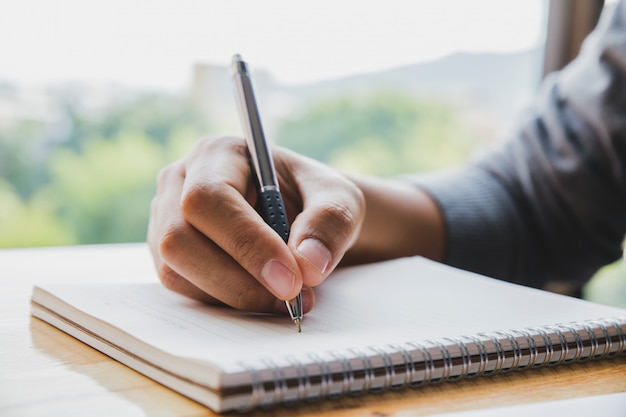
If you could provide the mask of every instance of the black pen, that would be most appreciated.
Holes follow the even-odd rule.
[[[287,244],[290,229],[283,202],[280,192],[269,147],[266,141],[254,93],[251,75],[247,64],[239,54],[233,56],[231,67],[231,71],[236,93],[236,101],[238,106],[250,159],[251,167],[258,191],[256,209],[267,224],[271,226]],[[299,332],[301,331],[302,311],[302,299],[300,293],[295,299],[285,301],[289,313]]]

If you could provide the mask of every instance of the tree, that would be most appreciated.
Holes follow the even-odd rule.
[[[278,129],[276,139],[277,143],[341,169],[380,175],[389,175],[433,169],[460,163],[466,159],[468,153],[479,144],[471,129],[463,124],[461,118],[452,106],[436,102],[420,102],[408,96],[397,93],[380,92],[366,97],[348,96],[317,103],[306,109],[300,117],[287,120]]]
[[[32,246],[63,245],[72,244],[77,242],[73,229],[65,226],[56,216],[56,207],[44,192],[37,192],[28,202],[24,202],[9,183],[0,179],[0,234],[0,248]]]
[[[163,149],[143,135],[124,132],[111,139],[92,140],[85,145],[81,154],[69,149],[58,150],[51,163],[52,181],[48,187],[49,195],[53,196],[58,209],[58,216],[61,222],[75,231],[79,243],[130,242],[144,240],[150,210],[149,203],[155,191],[155,179],[158,171],[165,161]]]
[[[0,247],[139,241],[145,240],[150,201],[154,193],[157,172],[163,165],[187,151],[191,143],[205,131],[206,124],[183,98],[166,94],[136,94],[97,110],[80,107],[85,97],[83,90],[65,90],[52,93],[60,113],[56,122],[28,120],[0,124]]]
[[[44,183],[48,181],[48,173],[46,167],[47,150],[45,144],[45,130],[41,124],[33,121],[23,121],[0,128],[0,178],[12,184],[14,192],[22,198],[28,198]]]

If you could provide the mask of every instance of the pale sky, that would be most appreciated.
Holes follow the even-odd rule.
[[[291,0],[99,0],[0,0],[0,78],[27,84],[36,84],[72,80],[92,82],[110,81],[137,87],[176,89],[189,85],[193,63],[200,62],[228,65],[233,54],[240,52],[253,67],[268,70],[280,83],[299,83],[385,69],[437,58],[458,51],[481,52],[509,52],[529,49],[543,42],[546,4],[544,0],[386,0],[382,1],[352,0],[317,0],[313,2],[299,2]]]

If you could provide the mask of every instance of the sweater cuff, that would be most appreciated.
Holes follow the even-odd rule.
[[[439,207],[443,216],[447,234],[445,257],[444,262],[453,266],[485,275],[518,283],[535,286],[541,285],[534,271],[535,260],[521,257],[521,254],[528,254],[529,237],[523,227],[520,216],[512,199],[500,182],[486,171],[474,167],[458,171],[412,178],[413,182],[426,191],[434,200]]]

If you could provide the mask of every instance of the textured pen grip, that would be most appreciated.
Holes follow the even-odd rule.
[[[268,190],[263,192],[259,195],[257,200],[256,209],[268,225],[270,225],[281,237],[286,242],[288,240],[290,229],[284,206],[281,195],[278,190]]]

